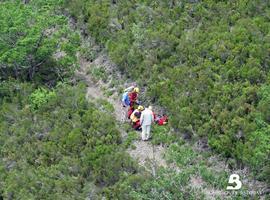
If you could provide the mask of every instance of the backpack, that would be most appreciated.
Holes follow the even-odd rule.
[[[122,95],[122,101],[126,106],[130,105],[129,95],[128,94],[130,93],[126,92]]]

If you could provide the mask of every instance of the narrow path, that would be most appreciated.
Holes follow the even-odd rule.
[[[109,57],[104,53],[99,53],[97,57],[93,61],[89,61],[84,58],[78,55],[78,58],[80,66],[79,70],[76,73],[79,78],[85,81],[87,85],[87,91],[86,98],[90,100],[94,98],[95,99],[104,99],[110,102],[113,106],[115,111],[114,114],[117,120],[120,124],[119,129],[123,138],[125,138],[129,135],[126,131],[121,128],[121,124],[128,123],[126,116],[126,111],[121,104],[119,95],[115,92],[108,98],[105,94],[103,88],[110,89],[108,82],[114,79],[118,79],[121,80],[122,78],[114,63],[110,61]],[[157,167],[162,167],[174,169],[175,171],[180,172],[180,169],[173,163],[167,164],[164,158],[165,148],[158,145],[153,145],[149,142],[145,142],[138,139],[131,144],[136,148],[130,148],[126,150],[134,159],[138,160],[138,163],[155,176]],[[101,81],[95,82],[91,76],[88,72],[92,67],[96,67],[104,69],[110,74],[109,80],[105,83]],[[258,181],[250,183],[251,179],[247,177],[247,174],[242,171],[244,170],[240,170],[236,173],[244,177],[243,182],[247,185],[250,190],[257,190],[267,188],[267,185]],[[224,192],[215,188],[209,187],[211,188],[204,188],[202,193],[205,193],[207,199],[216,199],[216,195],[219,196],[218,194]],[[201,177],[195,177],[191,177],[190,185],[194,188],[200,188],[204,182]],[[215,169],[220,169],[220,171],[229,171],[227,164],[214,157],[213,160],[215,161],[216,165]],[[83,38],[83,42],[87,43],[88,36]],[[76,27],[72,21],[70,26],[76,29]],[[222,198],[227,199],[227,197],[221,195]],[[207,158],[208,162],[212,158]],[[120,86],[116,86],[117,88]]]
[[[86,98],[89,99],[95,98],[96,99],[105,99],[110,102],[113,106],[115,111],[114,113],[116,118],[118,122],[123,123],[128,123],[126,119],[126,110],[122,106],[120,100],[120,96],[117,101],[113,98],[106,98],[101,88],[105,86],[105,84],[101,82],[96,83],[92,80],[91,75],[88,75],[87,72],[92,66],[96,66],[98,64],[101,68],[105,63],[103,62],[108,62],[103,59],[97,58],[91,62],[79,56],[79,60],[80,68],[76,73],[78,77],[86,82],[87,86],[87,91]],[[146,142],[139,139],[133,143],[134,148],[129,148],[127,151],[133,158],[137,160],[140,165],[143,166],[150,171],[155,174],[155,171],[158,166],[167,167],[166,161],[164,160],[163,155],[165,151],[165,148],[159,145],[153,145],[148,141]],[[126,137],[128,133],[121,129],[120,130],[122,137]],[[103,54],[99,56],[104,56]]]
[[[109,60],[105,59],[104,61],[104,55],[100,55],[102,59],[99,57],[92,62],[88,61],[83,58],[79,58],[80,64],[80,68],[76,74],[80,79],[84,80],[87,85],[87,91],[86,98],[90,100],[93,99],[104,99],[110,102],[113,106],[115,111],[114,114],[117,120],[121,124],[128,123],[126,117],[126,112],[122,106],[120,101],[120,97],[115,93],[110,96],[115,96],[118,98],[106,97],[102,89],[104,87],[109,87],[101,81],[96,83],[92,80],[91,75],[88,75],[87,72],[92,67],[97,65],[102,68],[106,66],[103,65],[108,65]],[[143,166],[144,168],[154,176],[156,176],[156,172],[158,167],[170,168],[178,172],[183,171],[173,163],[168,164],[164,159],[164,155],[166,150],[163,146],[157,145],[152,145],[151,142],[146,142],[138,139],[131,144],[136,148],[131,148],[127,149],[127,151],[131,157],[138,161],[139,165]],[[214,199],[218,196],[225,199],[230,199],[230,196],[225,196],[224,191],[216,188],[211,187],[207,188],[202,188],[202,185],[204,182],[201,177],[196,177],[192,176],[190,182],[190,187],[194,189],[199,189],[206,195],[206,199]],[[248,172],[244,173],[245,170],[239,170],[235,172],[243,177],[242,182],[248,187],[250,191],[254,190],[259,191],[265,190],[267,194],[267,185],[258,181],[252,180],[248,177]],[[215,168],[225,171],[229,170],[226,163],[216,158],[213,158],[217,165]],[[119,126],[119,130],[123,138],[127,137],[128,133]],[[259,199],[266,199],[263,196]]]

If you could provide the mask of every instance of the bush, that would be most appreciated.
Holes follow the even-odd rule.
[[[2,194],[3,198],[28,199],[60,199],[65,198],[80,199],[85,198],[91,188],[86,189],[85,186],[96,182],[96,186],[112,186],[118,182],[124,174],[132,174],[136,173],[136,165],[127,154],[124,154],[120,148],[121,138],[119,131],[116,129],[113,117],[110,113],[114,110],[107,101],[92,102],[88,102],[85,96],[85,87],[82,85],[70,86],[66,84],[60,84],[52,91],[42,88],[34,90],[30,84],[17,83],[13,86],[18,88],[16,95],[7,91],[5,95],[13,97],[4,100],[0,109],[0,152],[3,158],[0,164],[0,173]]]
[[[75,70],[76,64],[76,54],[77,48],[80,42],[78,34],[70,29],[67,25],[67,18],[60,14],[57,10],[61,4],[60,1],[53,0],[44,2],[45,1],[31,1],[27,4],[24,4],[20,1],[5,1],[1,3],[0,12],[0,24],[2,28],[0,34],[2,41],[0,45],[0,61],[1,65],[0,78],[2,80],[7,80],[11,77],[19,80],[28,81],[33,81],[37,83],[46,83],[49,85],[53,85],[59,80],[63,80],[66,78],[71,76]],[[4,12],[9,9],[9,12]]]
[[[29,99],[30,103],[30,107],[34,110],[38,109],[43,105],[46,103],[52,98],[56,96],[55,92],[53,91],[46,90],[45,88],[40,88],[36,89],[30,96]]]
[[[153,1],[134,2],[114,1],[104,1],[99,5],[94,2],[73,0],[72,2],[78,2],[84,8],[83,12],[73,12],[75,18],[83,15],[85,19],[92,19],[88,21],[89,33],[95,37],[100,44],[106,47],[111,58],[117,65],[120,71],[131,77],[142,86],[148,85],[146,95],[153,102],[159,104],[165,108],[170,116],[170,123],[177,131],[192,136],[208,137],[210,146],[227,157],[232,157],[249,165],[255,162],[262,163],[261,158],[267,156],[269,146],[262,142],[257,143],[258,148],[250,148],[252,138],[256,135],[262,140],[268,142],[265,130],[256,131],[261,128],[254,122],[258,113],[262,116],[265,123],[269,123],[268,98],[259,101],[257,92],[269,82],[269,72],[268,67],[270,63],[268,52],[269,46],[269,38],[268,33],[269,21],[264,13],[268,12],[269,3],[265,1],[240,0],[236,5],[234,1],[200,1],[195,3],[191,1],[167,1],[157,4]],[[166,139],[160,134],[158,143]],[[248,159],[256,154],[255,160]],[[101,10],[99,6],[104,6]]]

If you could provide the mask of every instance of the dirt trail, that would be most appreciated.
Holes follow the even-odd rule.
[[[114,113],[116,118],[120,125],[124,123],[129,123],[126,119],[126,111],[121,104],[119,95],[116,94],[116,92],[108,98],[105,94],[102,88],[108,88],[108,84],[101,81],[95,82],[91,76],[87,73],[91,67],[98,66],[101,68],[107,68],[112,65],[106,55],[100,54],[95,60],[91,62],[81,57],[79,58],[80,64],[80,69],[76,72],[78,77],[86,82],[87,86],[87,91],[86,98],[90,100],[94,98],[95,99],[104,99],[110,102],[113,106],[115,111]],[[158,167],[163,167],[172,169],[178,172],[182,171],[173,163],[167,164],[164,158],[164,155],[166,150],[163,146],[157,145],[152,145],[150,141],[146,142],[139,139],[131,144],[136,148],[132,148],[126,149],[130,156],[137,160],[140,165],[142,166],[154,176],[156,176],[156,171]],[[215,188],[202,188],[201,187],[204,182],[202,181],[201,177],[191,177],[190,187],[194,188],[201,188],[206,197],[208,199],[217,199],[215,198],[224,192]],[[257,181],[250,182],[250,179],[245,175],[244,170],[240,170],[236,173],[241,175],[241,177],[246,177],[241,181],[251,189],[256,189],[256,191],[262,191],[263,188],[267,188],[266,183],[261,183]],[[216,161],[219,159],[213,158],[216,164],[216,168],[222,170],[229,171],[227,164],[222,161]],[[121,133],[123,138],[127,137],[128,133],[119,126],[119,129]],[[222,198],[227,199],[224,195],[221,195]],[[265,199],[262,196],[261,199]],[[138,137],[140,134],[138,132]]]
[[[94,83],[94,82],[91,77],[91,75],[87,75],[87,71],[90,67],[91,69],[92,62],[87,61],[83,58],[80,58],[80,68],[78,72],[77,70],[77,74],[84,79],[87,84],[87,93],[86,95],[87,99],[94,98],[99,99],[97,98],[105,99],[110,102],[113,106],[115,110],[115,114],[116,118],[118,121],[122,121],[123,119],[123,113],[121,112],[116,112],[120,110],[122,111],[122,107],[119,102],[118,102],[111,98],[106,98],[100,87],[101,87],[98,83]]]
[[[113,106],[115,111],[115,117],[119,123],[128,123],[126,119],[126,110],[122,106],[120,101],[120,97],[116,98],[117,100],[111,97],[105,97],[104,93],[101,88],[107,85],[101,81],[95,83],[92,79],[91,75],[88,75],[87,73],[91,67],[96,66],[102,67],[106,67],[108,60],[104,59],[104,55],[100,55],[93,61],[88,61],[80,56],[79,59],[80,63],[80,67],[77,72],[77,76],[78,76],[86,82],[87,86],[87,92],[86,97],[89,99],[95,98],[98,99],[105,99],[110,102]],[[127,150],[130,155],[137,160],[140,165],[151,171],[155,174],[155,169],[159,166],[167,167],[166,161],[163,157],[164,151],[165,153],[165,148],[161,146],[157,145],[152,145],[150,141],[145,142],[138,139],[133,144],[134,148]],[[126,137],[128,133],[127,134],[124,130],[120,130],[122,135],[122,137]],[[117,96],[117,94],[113,94],[112,96]],[[138,131],[138,135],[140,134]]]
[[[80,66],[78,71],[76,73],[79,77],[85,81],[87,85],[87,91],[86,98],[97,98],[105,99],[110,102],[113,106],[115,111],[115,116],[118,122],[122,123],[126,123],[126,111],[122,106],[120,101],[120,97],[115,93],[111,96],[115,96],[117,100],[113,98],[109,98],[105,97],[104,93],[100,87],[108,87],[108,85],[102,82],[94,83],[93,78],[88,73],[92,66],[97,66],[104,69],[111,74],[114,74],[114,78],[121,80],[123,78],[117,70],[115,64],[111,62],[108,56],[104,53],[99,53],[95,59],[91,61],[86,60],[84,57],[78,54],[78,58]],[[136,147],[131,149],[131,148],[127,150],[130,155],[135,159],[138,160],[138,163],[154,173],[157,166],[168,167],[164,158],[165,148],[161,146],[154,146],[149,142],[138,140],[132,144]],[[84,28],[81,26],[80,30],[83,41],[84,44],[88,44],[91,39],[90,36],[86,36],[84,33]],[[72,17],[69,22],[71,29],[78,30],[77,24]],[[124,130],[120,129],[123,138],[129,135]],[[98,46],[92,46],[91,48],[97,48],[98,50]],[[146,163],[150,163],[150,169],[148,164]],[[170,165],[169,167],[174,167]]]
[[[123,139],[127,137],[128,133],[121,128],[121,124],[128,123],[126,116],[126,110],[122,106],[120,101],[120,97],[117,93],[115,89],[120,87],[119,85],[114,88],[112,95],[108,98],[105,94],[104,89],[110,89],[110,83],[113,79],[122,80],[123,78],[117,69],[114,63],[110,61],[110,59],[106,53],[99,52],[95,59],[90,61],[86,60],[83,56],[78,56],[80,67],[76,73],[78,77],[86,82],[87,86],[87,91],[86,98],[90,100],[94,98],[97,99],[104,99],[110,102],[113,106],[115,111],[114,113],[117,120],[120,124],[119,129],[122,135]],[[164,156],[166,149],[162,146],[156,145],[152,145],[151,142],[145,142],[138,139],[131,144],[136,148],[130,148],[126,150],[134,159],[138,160],[138,163],[155,176],[157,167],[162,167],[171,168],[180,173],[180,170],[174,163],[170,164],[166,163]],[[97,67],[105,70],[110,75],[105,82],[101,81],[100,80],[96,82],[89,72],[93,67]],[[252,182],[252,186],[246,183],[250,183],[250,179],[246,178],[243,181],[249,186],[247,187],[251,189],[255,187],[258,191],[261,188],[267,188],[266,183]],[[206,195],[207,199],[216,199],[215,193],[222,192],[213,188],[204,188],[204,192]],[[201,186],[203,182],[202,181],[201,177],[191,177],[191,186],[196,188]],[[218,168],[221,170],[229,171],[227,164],[217,160],[219,159],[213,158],[217,164],[216,168]],[[241,177],[245,177],[247,175],[241,170],[237,172]],[[83,37],[84,43],[90,42],[86,40],[91,36]],[[122,88],[123,87],[129,86],[130,83],[123,82]],[[71,26],[76,29],[74,22],[71,22]],[[138,137],[140,134],[138,132]]]

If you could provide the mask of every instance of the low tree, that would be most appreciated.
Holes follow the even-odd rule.
[[[54,12],[53,5],[36,6],[37,2],[33,3],[23,4],[19,1],[11,1],[9,2],[4,2],[0,4],[0,24],[1,28],[0,33],[0,79],[4,80],[11,77],[22,80],[31,81],[37,81],[53,83],[66,77],[72,74],[75,68],[76,58],[76,49],[79,43],[79,36],[68,28],[67,18]]]

